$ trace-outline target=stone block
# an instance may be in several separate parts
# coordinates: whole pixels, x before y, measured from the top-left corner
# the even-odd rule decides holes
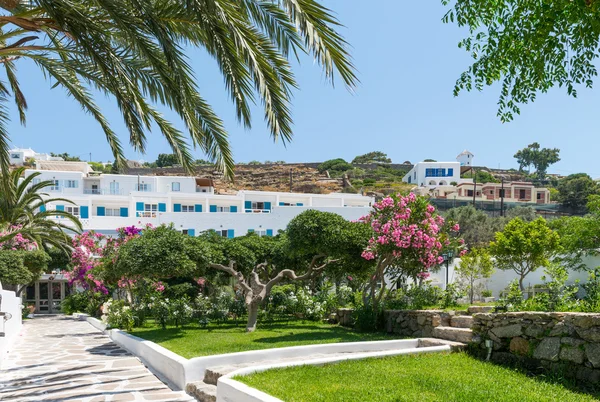
[[[600,326],[600,314],[587,314],[583,315],[574,315],[568,318],[572,321],[575,326],[585,329],[591,328],[595,326]]]
[[[433,331],[432,335],[437,338],[444,339],[457,342],[468,343],[472,341],[473,334],[470,329],[449,327],[435,327]]]
[[[560,351],[559,356],[560,360],[571,362],[577,364],[583,364],[584,360],[584,350],[581,348],[567,345],[563,345]]]
[[[560,342],[560,338],[557,337],[543,338],[540,343],[536,348],[533,355],[534,358],[552,361],[559,361],[560,348],[561,344]]]
[[[525,328],[524,333],[525,335],[530,337],[535,338],[541,337],[544,333],[545,330],[542,326],[535,324],[531,325],[530,325]]]
[[[573,346],[574,347],[578,347],[584,344],[585,343],[583,340],[575,338],[569,337],[565,337],[561,338],[561,343],[565,345]]]
[[[549,336],[569,336],[574,334],[575,332],[574,328],[569,325],[568,325],[563,322],[558,322],[551,330],[549,333]]]
[[[589,342],[591,342],[600,343],[600,327],[591,327],[593,328],[586,329],[580,328],[576,328],[576,331],[579,336],[583,339]]]
[[[510,325],[492,328],[491,332],[496,336],[500,338],[510,338],[522,335],[522,326],[518,324],[514,324]]]
[[[436,315],[433,315],[431,320],[431,324],[433,327],[437,327],[441,325],[441,316],[438,314],[434,314]]]
[[[420,325],[424,325],[426,321],[427,317],[424,315],[418,315],[417,318],[417,323]]]
[[[520,337],[516,337],[511,339],[509,347],[510,351],[518,355],[520,355],[525,356],[529,354],[529,348],[530,344],[529,343],[525,338]]]
[[[472,328],[473,324],[473,320],[474,321],[472,316],[455,316],[451,318],[450,322],[450,326],[454,327],[465,328]]]
[[[482,313],[490,313],[493,311],[494,307],[492,306],[469,306],[467,310],[469,314]]]
[[[600,383],[600,370],[592,369],[586,367],[582,367],[577,370],[576,378],[581,381],[585,383],[594,384]]]
[[[584,348],[587,358],[593,366],[595,368],[600,368],[600,344],[594,343],[587,343]]]

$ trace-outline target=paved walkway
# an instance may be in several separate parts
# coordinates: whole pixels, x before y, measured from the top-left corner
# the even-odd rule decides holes
[[[119,347],[88,323],[61,316],[34,319],[25,321],[23,331],[15,342],[2,366],[0,373],[0,401],[67,401],[71,402],[112,401],[188,401],[193,400],[182,391],[178,392],[171,390],[147,369],[138,359]]]

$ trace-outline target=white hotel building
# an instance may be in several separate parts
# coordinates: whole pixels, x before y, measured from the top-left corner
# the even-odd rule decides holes
[[[92,230],[109,235],[114,235],[119,227],[150,224],[156,225],[173,223],[176,229],[192,236],[211,229],[227,237],[241,236],[253,231],[261,235],[272,235],[285,228],[291,219],[308,208],[336,213],[349,220],[355,220],[370,212],[374,198],[353,194],[316,194],[250,191],[240,191],[231,195],[215,194],[211,179],[175,176],[141,176],[94,173],[86,162],[37,162],[37,169],[26,170],[25,175],[40,173],[34,180],[39,181],[52,180],[54,185],[43,190],[51,197],[65,198],[75,203],[56,202],[45,207],[49,209],[65,210],[79,217],[85,230]]]

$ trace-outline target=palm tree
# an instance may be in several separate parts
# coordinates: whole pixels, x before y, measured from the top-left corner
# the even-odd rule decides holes
[[[185,54],[190,48],[203,48],[214,58],[225,80],[225,86],[235,106],[238,120],[249,129],[251,125],[250,105],[257,95],[264,108],[264,116],[274,140],[290,141],[292,134],[292,120],[290,110],[291,93],[297,86],[288,58],[303,53],[312,54],[332,83],[335,70],[350,89],[358,82],[345,41],[336,30],[340,22],[317,0],[0,0],[0,7],[8,12],[0,18],[0,64],[4,65],[6,80],[0,84],[0,165],[5,172],[8,163],[8,135],[5,126],[8,115],[6,103],[9,96],[14,97],[21,121],[25,122],[26,100],[19,87],[16,66],[18,59],[31,59],[44,75],[66,90],[102,127],[119,167],[126,165],[122,145],[93,99],[92,88],[115,99],[128,130],[130,143],[137,150],[144,153],[147,133],[154,124],[165,137],[187,171],[193,169],[193,159],[189,149],[188,135],[194,147],[202,149],[218,167],[232,175],[233,160],[224,124],[199,92],[193,71]],[[187,135],[179,130],[159,112],[158,107],[169,109],[177,113],[186,127]]]
[[[59,201],[74,204],[70,201],[62,198],[48,198],[48,194],[41,192],[45,188],[52,185],[52,181],[42,181],[35,184],[34,179],[41,174],[36,172],[24,178],[21,177],[26,168],[20,168],[0,176],[0,244],[8,241],[20,234],[25,238],[36,242],[40,249],[44,246],[52,246],[65,250],[71,248],[71,238],[68,234],[81,231],[82,227],[78,218],[65,211],[45,209],[46,204]],[[52,219],[54,216],[65,220],[63,222]]]

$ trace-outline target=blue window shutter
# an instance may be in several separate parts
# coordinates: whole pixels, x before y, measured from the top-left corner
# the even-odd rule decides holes
[[[273,230],[271,229],[267,229],[266,232],[267,236],[273,236]]]
[[[296,206],[303,206],[303,203],[297,203]]]
[[[41,205],[39,209],[41,211],[39,212],[44,212],[46,211],[46,207],[45,205]]]
[[[142,202],[137,202],[136,205],[136,211],[144,211],[144,203]]]
[[[227,237],[230,238],[234,238],[234,229],[228,229],[227,232]]]
[[[164,203],[159,203],[158,206],[158,211],[161,212],[166,212],[166,204]]]
[[[453,176],[453,168],[448,168],[448,171],[447,176],[449,177]]]
[[[65,210],[64,205],[57,205],[56,208],[57,211],[63,211]]]
[[[181,212],[181,204],[174,204],[173,207],[173,212]]]
[[[212,212],[217,212],[217,206],[215,205],[210,205],[209,207],[209,211]]]
[[[89,217],[89,210],[88,206],[81,206],[80,209],[80,214],[82,219],[88,219]]]
[[[245,209],[252,209],[252,202],[250,201],[245,201]]]
[[[120,210],[120,216],[123,217],[128,217],[128,208],[124,207],[121,207]]]
[[[279,206],[284,206],[285,203],[283,202],[279,202]]]
[[[248,233],[254,233],[254,229],[248,229]]]
[[[188,235],[193,237],[194,235],[195,237],[195,229],[188,229]]]
[[[238,212],[237,207],[238,206],[230,206],[230,212],[235,213],[237,213]]]
[[[202,212],[203,208],[202,209],[202,204],[196,204],[194,207],[194,211],[197,212]]]
[[[105,216],[105,207],[98,206],[97,209],[97,216]]]
[[[271,210],[271,202],[265,202],[264,204],[264,208],[267,210]]]

